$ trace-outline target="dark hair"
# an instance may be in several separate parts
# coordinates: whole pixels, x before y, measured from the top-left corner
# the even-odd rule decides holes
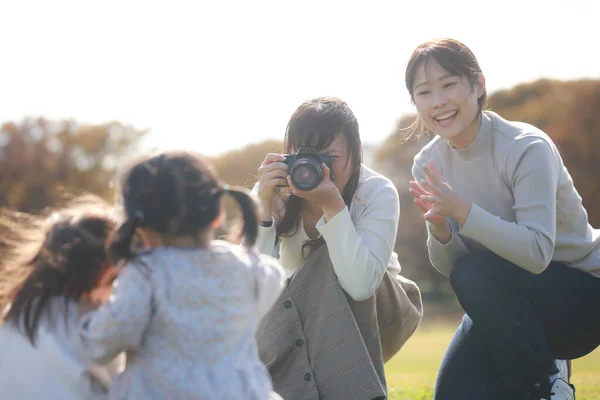
[[[426,64],[432,58],[440,64],[448,73],[458,76],[465,76],[472,87],[483,74],[476,57],[468,47],[462,43],[454,39],[448,38],[432,39],[421,44],[413,51],[406,68],[405,75],[405,83],[413,104],[414,100],[413,86],[417,72],[421,66]],[[487,103],[487,91],[485,87],[483,93],[478,99],[480,113],[485,107]],[[420,118],[418,118],[410,129],[419,133]]]
[[[284,145],[286,153],[290,153],[302,146],[312,146],[318,150],[327,148],[340,134],[344,136],[349,153],[348,162],[352,162],[353,170],[348,183],[344,189],[342,194],[345,204],[349,206],[358,186],[362,158],[361,143],[357,119],[347,103],[336,97],[320,97],[303,102],[295,111],[288,122],[285,135]],[[277,235],[293,235],[298,225],[300,218],[301,199],[292,195],[287,202],[284,215],[276,226]],[[322,238],[306,243],[310,245],[315,245],[323,242]]]
[[[193,236],[205,229],[218,217],[221,210],[220,200],[224,193],[230,194],[237,200],[242,210],[243,220],[242,234],[245,238],[245,244],[248,248],[254,245],[258,231],[258,217],[256,204],[244,188],[230,188],[220,183],[211,167],[198,155],[183,150],[163,152],[157,155],[141,159],[128,168],[123,177],[121,185],[121,199],[126,218],[115,234],[110,246],[112,255],[119,259],[130,259],[135,256],[131,248],[137,226],[146,226],[161,235],[172,237]]]
[[[87,293],[96,287],[102,274],[110,264],[107,249],[108,237],[116,225],[110,214],[108,205],[92,197],[87,196],[73,200],[71,206],[53,213],[47,218],[4,210],[2,214],[2,226],[6,231],[2,242],[6,248],[2,258],[1,270],[5,278],[3,282],[4,289],[8,286],[8,310],[1,319],[5,322],[9,322],[21,329],[33,345],[40,320],[44,314],[51,318],[50,301],[54,298],[63,298],[67,305],[69,300],[79,301],[82,295]]]

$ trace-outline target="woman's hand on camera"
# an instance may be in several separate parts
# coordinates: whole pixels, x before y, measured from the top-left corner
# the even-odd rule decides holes
[[[266,221],[271,220],[273,201],[280,192],[281,188],[288,186],[287,176],[289,175],[289,170],[288,165],[284,162],[285,158],[282,154],[268,153],[258,170],[259,177],[258,184],[258,196],[261,204],[262,210],[261,218]],[[285,202],[284,196],[279,196],[279,202]],[[285,208],[285,204],[279,204],[277,208],[281,207]]]
[[[296,188],[291,181],[291,177],[287,176],[287,182],[293,194],[304,199],[309,202],[321,207],[325,221],[328,221],[345,208],[345,203],[338,189],[330,178],[330,170],[325,163],[322,163],[323,174],[323,178],[320,184],[316,188],[309,191],[304,191]]]

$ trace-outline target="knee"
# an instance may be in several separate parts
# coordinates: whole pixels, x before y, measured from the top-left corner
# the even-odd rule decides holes
[[[487,251],[469,253],[457,261],[449,277],[451,285],[456,294],[468,293],[485,284],[486,277],[499,273],[503,266],[501,266],[503,259],[491,252]]]

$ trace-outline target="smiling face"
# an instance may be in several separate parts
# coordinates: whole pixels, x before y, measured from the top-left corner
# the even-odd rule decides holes
[[[450,141],[453,147],[460,148],[466,147],[476,137],[480,124],[479,116],[481,111],[478,100],[483,95],[485,87],[483,76],[480,76],[472,85],[465,75],[456,75],[449,73],[435,58],[427,58],[417,67],[412,91],[414,103],[419,114],[428,129],[440,136]]]

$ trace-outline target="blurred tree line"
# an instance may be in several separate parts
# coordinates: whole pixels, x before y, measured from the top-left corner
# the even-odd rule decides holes
[[[52,121],[39,118],[5,123],[0,127],[0,207],[7,207],[21,211],[35,211],[58,202],[64,193],[92,192],[112,201],[113,189],[111,183],[117,168],[126,157],[136,151],[140,140],[146,132],[117,122],[95,125],[82,125],[72,120]],[[600,118],[600,80],[558,81],[541,80],[491,94],[488,108],[508,119],[528,122],[547,132],[556,143],[582,197],[593,226],[600,227],[600,206],[593,200],[600,195],[600,180],[596,175],[600,162]],[[414,120],[415,115],[409,115],[399,120],[394,133],[377,149],[366,149],[365,159],[374,168],[392,179],[399,191],[401,204],[401,218],[396,246],[404,275],[419,282],[426,299],[434,300],[452,297],[446,278],[433,269],[427,256],[425,224],[408,191],[413,157],[431,137],[405,141],[406,129]],[[267,152],[282,152],[283,142],[270,140],[242,148],[210,159],[220,178],[226,183],[251,188],[257,179],[257,169]],[[235,228],[239,209],[227,198],[225,206],[228,223],[220,234]]]
[[[117,122],[112,122],[100,125],[82,125],[73,120],[51,121],[41,118],[28,118],[18,123],[7,122],[0,126],[0,206],[27,212],[40,210],[47,206],[56,204],[66,193],[91,192],[108,199],[112,193],[112,180],[121,157],[125,156],[135,149],[136,145],[146,132]]]

